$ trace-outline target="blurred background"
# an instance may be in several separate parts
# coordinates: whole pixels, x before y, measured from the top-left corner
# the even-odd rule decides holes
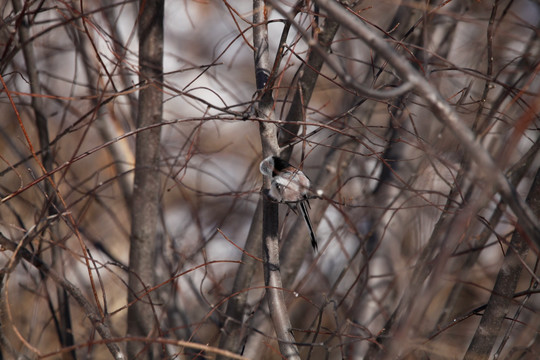
[[[518,253],[521,260],[511,270],[516,282],[505,287],[510,294],[502,328],[495,331],[491,356],[510,359],[535,359],[540,356],[536,250],[527,251],[533,240],[515,231],[516,217],[484,181],[488,176],[430,111],[426,101],[412,92],[383,101],[363,97],[325,65],[319,70],[309,65],[314,52],[295,27],[300,27],[316,38],[336,28],[327,45],[344,72],[366,87],[388,89],[401,83],[385,60],[309,1],[277,2],[267,8],[270,58],[274,62],[283,33],[290,23],[275,9],[277,5],[295,18],[284,39],[283,58],[275,73],[273,118],[283,138],[289,120],[300,122],[299,132],[282,144],[291,154],[291,164],[301,167],[323,197],[310,200],[320,251],[312,252],[301,218],[280,204],[280,239],[285,295],[302,358],[323,359],[395,358],[452,359],[464,358],[491,297],[507,253]],[[121,349],[129,340],[126,325],[131,212],[133,185],[136,134],[137,103],[140,88],[138,64],[138,3],[134,1],[11,1],[0,2],[0,73],[3,81],[0,96],[0,230],[2,234],[0,311],[2,358],[111,358],[83,307],[35,259],[70,283],[98,310]],[[229,350],[251,359],[281,359],[265,301],[260,245],[251,254],[255,264],[247,269],[243,250],[254,235],[262,178],[257,168],[262,159],[254,68],[251,1],[165,1],[163,101],[159,168],[154,171],[160,182],[160,215],[155,246],[155,283],[147,284],[154,296],[155,338],[186,341]],[[533,0],[455,1],[348,1],[355,16],[406,58],[447,100],[525,199],[538,172],[540,4]],[[227,306],[241,293],[247,296],[236,323],[241,325],[236,348],[224,345]],[[165,344],[155,358],[214,358],[213,352]],[[312,72],[311,99],[295,96],[307,83]],[[251,272],[248,286],[234,286],[240,271]],[[301,118],[291,118],[291,109],[301,106]],[[515,236],[521,236],[520,247],[509,245]],[[15,257],[14,246],[28,257]]]

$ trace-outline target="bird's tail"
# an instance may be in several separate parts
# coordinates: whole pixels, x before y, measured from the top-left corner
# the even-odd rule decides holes
[[[310,220],[305,201],[301,201],[299,204],[303,217],[307,225],[310,235],[311,240],[311,244],[315,252],[316,251],[317,253],[318,247],[317,240],[316,240],[314,231]]]

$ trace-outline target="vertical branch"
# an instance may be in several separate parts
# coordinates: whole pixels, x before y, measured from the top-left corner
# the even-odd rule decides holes
[[[324,59],[319,52],[313,50],[313,46],[311,46],[307,60],[305,65],[302,65],[301,75],[293,99],[291,106],[287,114],[286,123],[279,135],[279,144],[284,147],[291,142],[298,132],[300,126],[298,123],[306,121],[306,109],[310,101],[318,78],[324,62]],[[318,34],[317,43],[324,51],[328,51],[332,41],[339,27],[339,23],[327,18],[322,27],[322,31]],[[282,158],[288,159],[292,152],[292,147],[288,147],[283,150]]]
[[[250,254],[260,253],[263,221],[263,199],[261,198],[255,210],[245,246],[245,252],[242,256],[242,260],[236,275],[231,293],[236,294],[228,303],[226,313],[227,318],[224,327],[225,335],[220,338],[220,348],[236,352],[240,351],[244,340],[242,334],[242,319],[249,292],[241,291],[250,285],[257,263]],[[253,19],[254,45],[255,50],[254,55],[256,86],[259,93],[259,101],[256,108],[257,114],[264,119],[269,118],[273,111],[273,102],[272,91],[276,68],[271,78],[271,68],[268,50],[268,31],[265,19],[265,10],[263,1],[254,1],[254,8],[260,11],[254,11]],[[277,130],[275,125],[261,120],[260,125],[260,133],[264,157],[279,154],[279,149],[277,143]],[[277,67],[280,61],[283,49],[280,47],[273,67]],[[282,42],[288,32],[287,25],[282,35]],[[274,210],[274,217],[278,217],[277,206]],[[218,360],[225,357],[218,356]]]
[[[316,45],[310,45],[307,58],[300,71],[300,77],[284,124],[279,134],[279,146],[284,147],[280,156],[288,161],[293,150],[292,146],[287,146],[296,136],[300,128],[299,123],[306,122],[306,110],[310,101],[321,70],[324,63],[324,58],[320,52],[314,50],[318,45],[324,52],[328,52],[339,27],[339,23],[331,19],[326,18],[321,28],[316,30],[317,34]],[[282,274],[285,285],[290,285],[302,263],[306,249],[309,245],[305,240],[306,234],[304,226],[299,224],[303,220],[299,217],[297,224],[291,228],[286,241],[288,245],[287,252],[283,254],[283,265]],[[318,224],[328,204],[317,203],[313,209],[311,217],[314,224]],[[330,180],[325,176],[328,172],[323,168],[318,176],[316,184],[323,186],[319,181]],[[279,8],[277,1],[274,6],[286,17],[289,23],[294,22],[293,15],[289,15]],[[335,143],[340,145],[343,141],[337,137]]]
[[[299,359],[298,349],[294,343],[294,338],[291,333],[291,325],[282,290],[282,283],[280,271],[278,227],[278,204],[263,196],[262,214],[263,220],[262,240],[265,284],[267,288],[267,297],[272,319],[282,355],[288,359]],[[257,115],[263,120],[259,122],[263,154],[263,157],[280,154],[277,144],[276,125],[265,120],[270,118],[273,113],[273,106],[272,89],[265,88],[271,69],[271,65],[269,59],[267,17],[267,9],[263,0],[253,0],[254,41],[255,53],[255,71],[257,88],[259,92],[259,102],[257,106]],[[264,189],[269,189],[269,179],[264,179]]]
[[[477,129],[480,134],[483,131],[487,125],[488,118],[480,120],[484,110],[484,105],[487,99],[489,91],[490,91],[492,74],[493,74],[493,49],[494,25],[498,7],[499,0],[495,0],[492,5],[492,10],[490,18],[488,23],[487,34],[487,60],[486,79],[483,92],[481,99],[479,103],[480,105],[477,111],[475,120],[471,130],[476,131]]]
[[[159,172],[160,126],[137,133],[136,146],[135,174],[131,209],[130,269],[128,302],[134,301],[138,295],[143,294],[145,286],[153,284],[154,279],[154,261],[156,230],[159,213],[159,193],[160,189]],[[139,92],[137,127],[140,128],[160,123],[162,119],[162,95],[161,86],[163,78],[163,28],[164,4],[163,0],[152,1],[140,0],[138,33],[139,37],[139,60],[140,80],[150,84]],[[132,336],[140,335],[148,336],[153,328],[153,314],[147,300],[137,302],[128,309],[128,322],[127,333]],[[129,342],[127,349],[129,359],[139,356],[144,344]],[[148,352],[147,357],[152,357]]]
[[[271,71],[271,66],[269,58],[268,30],[266,21],[267,9],[263,0],[254,0],[253,5],[254,10],[253,19],[254,26],[253,31],[255,52],[254,55],[256,83],[259,101],[256,106],[257,115],[264,120],[270,119],[273,112],[273,104],[272,89],[266,87]],[[279,155],[279,148],[277,142],[277,130],[274,124],[264,121],[259,121],[263,154],[263,158],[272,155]]]

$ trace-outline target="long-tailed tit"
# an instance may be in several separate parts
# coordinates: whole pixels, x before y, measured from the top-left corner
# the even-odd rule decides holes
[[[285,203],[293,209],[298,206],[307,225],[311,239],[312,246],[316,252],[318,247],[312,225],[307,211],[308,201],[308,195],[310,187],[310,181],[302,171],[294,167],[284,160],[276,156],[269,156],[260,163],[260,172],[271,179],[271,187],[268,196],[276,201]]]

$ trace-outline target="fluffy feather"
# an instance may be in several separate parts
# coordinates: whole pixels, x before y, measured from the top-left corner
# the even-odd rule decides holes
[[[296,207],[299,207],[309,231],[312,245],[316,252],[318,247],[312,224],[310,220],[306,205],[310,205],[307,203],[310,186],[310,182],[306,175],[300,170],[291,165],[281,158],[275,156],[271,156],[264,159],[260,164],[260,172],[265,176],[270,177],[271,181],[271,187],[268,195],[275,201],[288,204],[294,211]]]

